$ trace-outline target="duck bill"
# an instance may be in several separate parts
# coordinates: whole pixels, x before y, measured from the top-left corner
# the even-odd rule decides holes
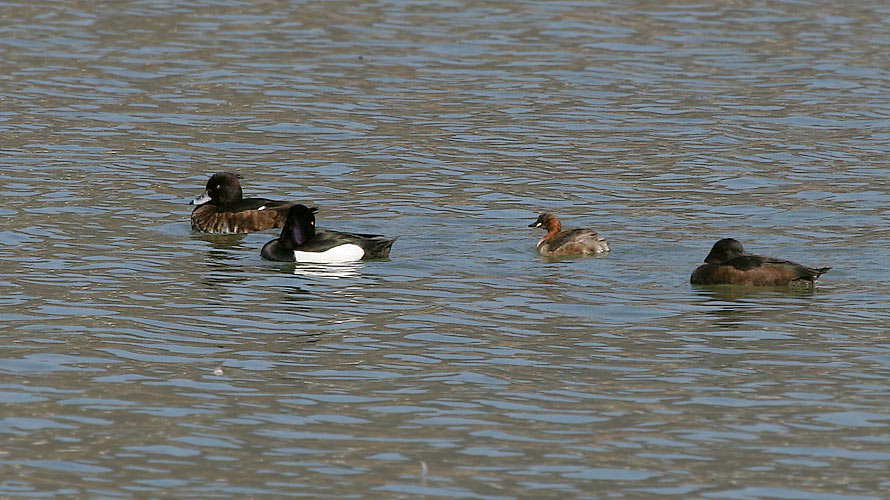
[[[532,227],[532,228],[536,227],[540,227],[541,224],[537,222],[534,222],[530,224],[529,223],[528,227]]]
[[[206,190],[204,193],[190,202],[191,205],[200,205],[208,202],[212,200],[209,194],[208,194]]]

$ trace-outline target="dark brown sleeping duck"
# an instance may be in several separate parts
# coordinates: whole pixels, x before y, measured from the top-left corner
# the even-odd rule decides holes
[[[812,286],[819,276],[831,269],[830,267],[818,268],[810,268],[790,261],[746,253],[740,242],[731,238],[718,240],[704,260],[705,264],[695,269],[690,278],[690,283],[698,285],[734,284],[758,286],[782,286],[795,285]]]
[[[246,233],[282,227],[287,219],[288,209],[298,203],[255,198],[244,199],[238,175],[231,173],[217,173],[210,177],[203,194],[190,203],[197,206],[191,214],[191,229],[209,233]]]
[[[539,216],[535,222],[528,227],[544,227],[548,231],[542,239],[537,243],[537,250],[541,255],[550,257],[573,256],[579,256],[602,253],[610,251],[609,245],[605,239],[592,229],[567,229],[563,230],[560,222],[554,213],[546,212]]]

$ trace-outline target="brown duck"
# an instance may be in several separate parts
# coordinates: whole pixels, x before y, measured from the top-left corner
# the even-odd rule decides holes
[[[542,227],[547,229],[547,234],[537,243],[537,249],[540,254],[548,257],[579,256],[604,253],[611,251],[608,242],[595,231],[591,229],[563,229],[560,222],[554,213],[544,212],[528,227]]]
[[[811,268],[786,260],[752,254],[745,252],[740,242],[730,237],[716,242],[705,259],[705,263],[693,271],[689,282],[699,285],[734,284],[760,286],[780,286],[797,285],[812,286],[819,276],[831,269],[830,267],[818,268]]]
[[[298,203],[271,200],[259,198],[244,198],[239,180],[241,177],[232,173],[217,173],[210,177],[203,194],[190,203],[197,206],[191,214],[191,229],[209,233],[246,233],[282,227],[287,219],[288,209]]]

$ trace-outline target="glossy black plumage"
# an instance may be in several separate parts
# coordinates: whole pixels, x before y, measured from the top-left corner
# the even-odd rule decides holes
[[[261,251],[261,255],[264,259],[277,261],[340,262],[385,258],[389,256],[392,245],[396,239],[378,235],[315,229],[315,215],[317,208],[297,204],[289,209],[285,224],[279,237],[265,244]],[[360,249],[361,255],[355,250],[347,255],[333,256],[326,260],[325,252],[336,251],[345,245],[350,245]]]

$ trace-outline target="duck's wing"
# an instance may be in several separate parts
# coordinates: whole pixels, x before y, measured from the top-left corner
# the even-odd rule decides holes
[[[352,233],[328,230],[316,230],[315,235],[308,241],[300,245],[295,250],[310,252],[322,252],[341,245],[348,244],[353,244],[361,246],[379,240],[389,240],[383,236]]]
[[[380,235],[359,234],[325,230],[318,230],[311,239],[295,248],[295,252],[318,254],[343,251],[350,255],[349,260],[358,260],[388,258],[393,242],[398,238],[390,238]],[[340,258],[344,258],[341,254]]]
[[[597,232],[591,229],[585,229],[579,228],[566,230],[559,233],[549,240],[549,244],[551,248],[558,248],[563,246],[572,244],[577,245],[592,246],[605,241]]]
[[[830,267],[820,268],[812,268],[795,263],[787,260],[751,254],[747,254],[733,258],[725,263],[741,271],[747,271],[760,268],[765,268],[769,267],[782,269],[793,274],[798,279],[813,281],[821,275],[831,269]]]
[[[781,265],[783,262],[788,263],[790,262],[752,254],[747,254],[735,257],[724,262],[723,265],[728,265],[741,271],[748,271],[762,267],[769,262],[776,265]]]
[[[252,198],[221,206],[206,204],[198,206],[191,215],[192,228],[197,230],[214,233],[245,233],[283,227],[286,221],[289,208],[297,203]]]
[[[292,201],[279,201],[260,198],[248,198],[239,200],[235,202],[220,206],[218,211],[221,213],[234,212],[238,212],[254,210],[268,210],[279,211],[288,209],[299,202]]]

